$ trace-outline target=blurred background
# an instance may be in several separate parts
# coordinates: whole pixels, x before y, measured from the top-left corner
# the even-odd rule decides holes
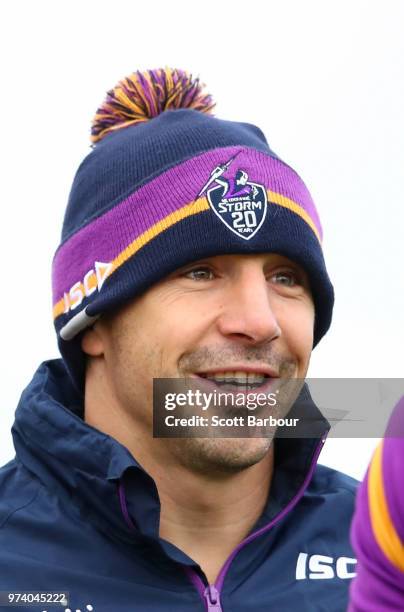
[[[89,152],[89,133],[92,117],[108,90],[133,70],[168,66],[184,68],[204,81],[217,102],[216,113],[219,117],[255,123],[261,127],[274,151],[301,174],[319,209],[323,226],[326,262],[337,293],[333,323],[330,331],[313,353],[309,376],[328,378],[403,378],[404,308],[403,240],[404,134],[404,3],[400,0],[341,0],[337,3],[326,0],[261,0],[187,3],[176,0],[148,3],[95,1],[60,3],[38,0],[33,3],[15,1],[0,8],[0,48],[2,63],[0,84],[1,126],[1,282],[0,319],[2,323],[1,346],[0,465],[14,457],[10,430],[19,396],[42,360],[59,356],[51,318],[51,261],[59,240],[62,220],[73,176],[83,157]],[[362,479],[376,439],[334,439],[327,442],[320,461]]]

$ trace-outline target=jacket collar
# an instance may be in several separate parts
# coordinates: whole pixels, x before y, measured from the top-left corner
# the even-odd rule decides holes
[[[92,427],[83,420],[83,403],[72,383],[63,361],[59,359],[45,362],[39,367],[32,380],[21,396],[12,430],[17,457],[28,470],[34,473],[41,482],[55,490],[62,499],[67,511],[80,513],[112,536],[132,542],[136,535],[159,541],[169,555],[179,560],[178,554],[158,538],[160,506],[156,484],[126,448],[113,438]],[[269,521],[290,502],[306,478],[319,443],[318,438],[325,435],[330,426],[315,406],[306,387],[304,392],[292,408],[293,416],[304,414],[316,423],[316,438],[295,439],[278,437],[275,442],[275,464],[270,496],[265,510],[255,529]]]

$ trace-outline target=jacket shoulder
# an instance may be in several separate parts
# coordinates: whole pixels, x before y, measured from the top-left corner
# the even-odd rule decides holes
[[[17,459],[13,459],[2,467],[0,469],[0,529],[4,527],[11,516],[19,510],[28,506],[34,501],[38,494],[41,487],[41,483],[27,471]]]

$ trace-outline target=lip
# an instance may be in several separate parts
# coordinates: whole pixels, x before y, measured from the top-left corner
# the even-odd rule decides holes
[[[237,364],[225,365],[211,369],[204,370],[193,374],[199,378],[205,378],[206,375],[210,375],[210,376],[221,373],[225,371],[230,372],[241,371],[249,373],[255,373],[265,375],[271,378],[279,378],[279,374],[273,369],[267,366],[259,365],[254,366],[251,363],[247,365]]]

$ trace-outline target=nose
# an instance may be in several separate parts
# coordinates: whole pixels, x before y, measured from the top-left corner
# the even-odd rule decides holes
[[[233,279],[223,297],[221,305],[221,313],[218,320],[219,331],[224,335],[235,339],[241,339],[250,344],[261,344],[278,338],[282,333],[274,310],[271,306],[271,298],[269,286],[262,269],[254,269],[250,267]]]

